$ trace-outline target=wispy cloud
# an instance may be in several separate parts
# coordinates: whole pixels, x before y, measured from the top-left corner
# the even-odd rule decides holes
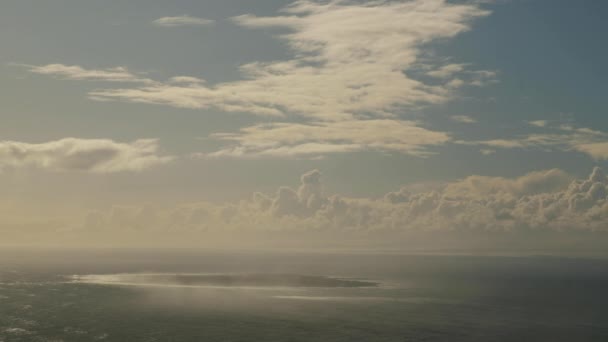
[[[39,66],[21,64],[20,66],[26,67],[32,73],[51,76],[63,79],[71,80],[94,81],[121,82],[144,83],[155,83],[148,78],[144,78],[130,71],[124,67],[118,67],[103,69],[87,69],[77,65],[51,64]]]
[[[478,121],[476,119],[470,116],[464,115],[453,115],[455,116],[451,116],[450,119],[456,122],[470,124],[475,123]]]
[[[523,135],[515,138],[495,139],[472,142],[460,142],[460,143],[472,145],[480,145],[493,148],[512,149],[537,149],[549,151],[559,150],[560,151],[576,151],[584,153],[597,160],[604,160],[608,159],[608,133],[587,128],[576,127],[571,125],[564,125],[550,126],[548,122],[544,121],[533,121],[528,123],[536,127],[545,129],[545,133],[538,133]]]
[[[213,20],[185,15],[181,15],[183,16],[164,17],[157,19],[153,22],[156,25],[166,27],[191,26],[211,26],[216,22]]]
[[[534,120],[532,121],[528,121],[528,124],[535,127],[539,127],[542,128],[547,126],[549,122],[546,120]]]
[[[0,141],[0,168],[9,167],[15,168],[24,167],[32,167],[56,171],[79,171],[97,173],[108,173],[128,171],[140,171],[151,167],[170,162],[174,157],[159,155],[159,147],[157,139],[143,139],[128,143],[122,143],[107,139],[87,139],[65,138],[58,140],[41,143],[29,143],[13,141]]]
[[[573,147],[580,152],[586,153],[588,155],[597,160],[608,160],[608,135],[605,137],[606,141],[601,142],[579,143]]]
[[[335,122],[319,122],[312,124],[305,124],[283,123],[260,125],[246,128],[235,134],[213,134],[215,138],[228,141],[236,142],[238,145],[209,154],[213,157],[306,157],[348,152],[371,151],[392,152],[420,156],[425,156],[430,154],[427,148],[447,143],[450,139],[449,135],[443,132],[432,131],[418,126],[416,122],[384,119],[385,120],[359,120]]]
[[[263,17],[248,15],[232,18],[238,25],[251,28],[282,27],[291,31],[281,36],[293,50],[293,59],[271,62],[252,62],[241,67],[245,80],[212,85],[160,83],[144,87],[97,90],[91,94],[94,99],[108,99],[191,108],[217,108],[224,111],[245,112],[260,115],[281,116],[292,114],[323,121],[350,120],[361,115],[388,116],[396,107],[429,103],[441,103],[449,99],[456,83],[445,85],[428,84],[408,76],[407,71],[413,69],[421,52],[422,45],[434,40],[453,37],[469,29],[472,20],[490,14],[473,4],[455,4],[444,1],[417,0],[403,3],[375,1],[358,3],[342,1],[319,2],[315,1],[297,1],[283,10],[286,15]]]
[[[288,122],[251,126],[233,134],[214,136],[227,141],[237,142],[235,146],[218,151],[213,155],[248,156],[256,155],[291,156],[312,156],[330,153],[374,150],[396,152],[422,156],[429,154],[426,147],[441,144],[450,139],[446,133],[427,130],[410,121],[402,121],[395,112],[425,104],[443,103],[451,99],[458,88],[469,85],[480,85],[496,76],[494,72],[465,70],[465,64],[449,64],[435,71],[433,76],[442,78],[441,85],[434,81],[425,82],[410,76],[410,71],[418,70],[425,45],[433,41],[451,38],[470,29],[473,20],[490,14],[476,3],[455,3],[444,0],[415,0],[406,2],[370,1],[357,2],[338,0],[324,1],[298,0],[275,16],[263,17],[244,15],[232,18],[237,25],[252,29],[277,27],[288,31],[278,37],[287,42],[292,52],[292,59],[268,62],[253,62],[240,66],[244,79],[211,85],[199,78],[180,76],[164,81],[146,81],[141,84],[119,88],[106,87],[89,92],[90,99],[104,101],[110,100],[165,105],[182,108],[203,109],[213,108],[228,112],[248,113],[282,121],[297,115],[299,124]],[[75,69],[69,73],[58,71],[46,73],[72,79],[119,79],[95,70]],[[156,20],[166,26],[174,26],[190,22],[199,22],[200,18],[184,17],[169,17]],[[137,77],[129,73],[120,77],[133,80]],[[302,137],[296,142],[284,133]],[[41,73],[39,69],[31,71]]]
[[[464,71],[465,69],[466,64],[446,64],[448,65],[444,65],[437,69],[428,72],[427,75],[438,78],[443,78],[441,79],[449,78],[455,74]]]

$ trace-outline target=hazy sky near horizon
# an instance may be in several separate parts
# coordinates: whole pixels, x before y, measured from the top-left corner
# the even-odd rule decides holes
[[[0,182],[5,226],[15,237],[30,229],[48,232],[111,226],[151,226],[162,220],[164,228],[273,226],[332,227],[370,229],[423,226],[444,227],[446,223],[510,230],[519,227],[599,229],[608,220],[607,179],[598,168],[608,161],[608,124],[605,101],[608,48],[605,41],[607,4],[600,1],[538,0],[477,1],[239,0],[173,1],[5,0],[0,6]]]

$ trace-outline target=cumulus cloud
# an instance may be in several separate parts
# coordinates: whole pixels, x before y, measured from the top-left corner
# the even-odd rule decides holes
[[[163,17],[155,20],[154,23],[156,25],[166,27],[191,26],[209,26],[214,24],[216,22],[213,20],[207,19],[189,16],[190,15],[181,15],[183,16]]]
[[[214,134],[213,138],[235,142],[236,146],[226,148],[208,155],[214,157],[298,157],[315,156],[336,153],[366,151],[386,151],[421,156],[429,155],[428,147],[444,144],[450,140],[449,135],[443,132],[433,131],[420,127],[416,122],[385,119],[383,120],[359,120],[335,122],[320,122],[312,124],[297,124],[283,123],[259,125],[245,128],[235,134]]]
[[[269,209],[273,216],[283,216],[288,215],[300,217],[309,216],[318,210],[324,205],[326,200],[323,193],[323,186],[321,180],[321,173],[316,169],[306,173],[301,176],[301,186],[296,190],[286,187],[280,187],[274,198],[270,200],[271,204]]]
[[[11,167],[11,168],[32,167],[57,171],[80,171],[98,173],[107,173],[127,171],[140,171],[151,167],[170,162],[173,158],[169,156],[159,156],[159,148],[157,139],[142,139],[129,143],[122,143],[107,139],[87,139],[65,138],[59,140],[42,143],[29,143],[13,141],[0,141],[0,168]]]

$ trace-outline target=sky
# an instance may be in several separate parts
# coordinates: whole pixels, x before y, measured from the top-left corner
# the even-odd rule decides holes
[[[457,240],[484,245],[488,235],[495,246],[541,233],[540,248],[549,239],[584,247],[603,235],[608,218],[608,181],[602,170],[608,159],[608,120],[604,114],[608,48],[603,44],[608,4],[600,1],[536,0],[453,1],[439,0],[258,0],[157,1],[5,0],[0,7],[0,227],[6,244],[154,244],[191,245],[248,240],[271,241],[279,245],[299,242],[367,246],[415,240],[412,236],[429,235],[430,245]],[[580,233],[590,242],[577,243]]]

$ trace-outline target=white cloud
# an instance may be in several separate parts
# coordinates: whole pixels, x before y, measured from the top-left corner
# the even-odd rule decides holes
[[[452,37],[469,29],[472,20],[490,13],[473,4],[455,4],[440,0],[419,0],[404,2],[369,1],[360,3],[333,0],[329,2],[297,1],[284,10],[285,16],[263,17],[248,15],[233,18],[237,24],[250,28],[271,27],[282,27],[291,31],[280,37],[287,41],[295,56],[290,60],[265,63],[255,62],[241,66],[246,80],[209,85],[196,84],[182,85],[167,83],[135,88],[97,90],[90,94],[95,99],[111,99],[188,108],[216,108],[226,111],[246,112],[261,115],[282,116],[288,113],[324,121],[351,120],[360,115],[386,116],[388,112],[399,106],[444,102],[450,98],[454,82],[449,85],[432,85],[408,77],[408,71],[414,69],[423,45],[433,40]]]
[[[128,143],[121,143],[106,139],[88,139],[64,138],[64,139],[42,143],[28,143],[12,141],[0,141],[0,168],[9,167],[15,168],[24,167],[32,167],[57,171],[80,171],[98,173],[108,173],[126,171],[140,171],[158,165],[170,162],[174,158],[167,156],[161,156],[157,153],[159,148],[157,139],[143,139]]]
[[[479,87],[498,82],[497,81],[497,72],[489,70],[470,70],[467,64],[452,63],[439,66],[425,73],[429,76],[445,81],[445,87],[453,89],[459,88],[465,86],[475,86]]]
[[[192,203],[163,208],[114,208],[109,211],[91,213],[86,221],[86,229],[98,231],[104,229],[126,231],[171,232],[190,233],[212,238],[225,233],[233,239],[236,232],[244,236],[254,236],[261,238],[284,233],[293,241],[294,237],[321,235],[325,241],[329,238],[335,239],[330,243],[339,244],[359,234],[368,244],[378,237],[386,242],[397,241],[411,234],[423,232],[435,232],[447,234],[493,233],[541,231],[551,232],[564,231],[608,231],[608,179],[598,167],[587,179],[577,180],[559,170],[535,172],[513,179],[498,177],[471,176],[428,191],[412,192],[406,187],[398,191],[389,193],[382,198],[351,198],[325,193],[321,172],[314,170],[303,175],[298,188],[280,187],[274,195],[255,194],[250,200],[224,204]]]
[[[495,148],[512,149],[516,148],[523,149],[538,149],[548,151],[576,151],[584,153],[597,160],[604,160],[608,159],[608,133],[587,128],[581,128],[568,125],[560,125],[556,127],[549,126],[548,122],[541,121],[539,122],[528,122],[535,127],[547,129],[547,133],[539,133],[524,135],[516,138],[500,139],[494,139],[490,140],[473,142],[461,141],[458,143],[470,145],[480,145]]]
[[[497,83],[498,72],[489,70],[479,70],[475,71],[470,71],[470,80],[467,84],[472,86],[476,86],[480,87],[495,83]]]
[[[192,26],[209,26],[214,24],[216,22],[213,20],[207,19],[189,16],[190,15],[181,15],[183,16],[163,17],[158,19],[154,21],[154,24],[165,27]]]
[[[555,169],[551,170],[532,172],[524,176],[514,179],[510,179],[502,177],[470,176],[460,181],[449,184],[443,191],[449,195],[456,195],[460,197],[478,198],[482,198],[490,194],[502,192],[517,196],[530,195],[558,191],[567,187],[573,178],[561,170]]]
[[[334,122],[321,122],[310,124],[283,123],[259,125],[245,128],[235,134],[214,134],[213,137],[223,140],[236,142],[238,145],[209,154],[213,157],[229,156],[234,157],[308,157],[342,152],[375,151],[393,152],[421,156],[429,155],[428,147],[444,144],[450,140],[448,134],[419,127],[417,123],[410,121],[400,121],[387,119],[379,120],[361,120]]]
[[[575,146],[575,149],[579,151],[587,154],[593,158],[599,160],[608,160],[608,141],[604,142],[590,143],[582,143]]]
[[[248,156],[317,157],[332,153],[376,150],[423,156],[428,154],[427,147],[444,143],[450,139],[446,134],[425,129],[410,121],[400,121],[394,110],[426,104],[442,103],[452,98],[457,88],[467,85],[481,85],[495,77],[495,73],[490,71],[464,71],[464,64],[450,64],[435,71],[435,77],[441,77],[444,84],[427,83],[409,76],[418,69],[425,45],[433,41],[448,39],[469,30],[473,21],[490,13],[475,3],[455,3],[444,0],[416,0],[404,2],[380,1],[351,1],[337,0],[325,1],[297,0],[276,16],[266,17],[247,15],[232,18],[237,25],[250,28],[284,28],[280,38],[287,42],[293,54],[292,58],[284,61],[254,62],[240,66],[245,79],[211,85],[201,79],[188,76],[175,77],[163,82],[146,80],[145,84],[121,88],[103,88],[89,92],[90,99],[105,101],[112,100],[165,105],[182,108],[203,109],[213,108],[228,112],[242,112],[269,117],[278,122],[288,116],[299,116],[300,124],[278,123],[248,127],[234,134],[214,135],[218,138],[237,144],[216,152],[213,156]],[[78,67],[68,73],[56,70],[48,74],[74,79],[101,79],[100,70],[86,70]],[[124,75],[113,79],[135,79],[134,75]],[[298,140],[286,136],[285,132],[294,133]],[[164,20],[170,24],[177,20]]]
[[[206,82],[205,80],[196,77],[186,76],[175,76],[177,77],[172,77],[169,81],[169,83],[176,84],[193,85],[202,84]]]
[[[477,121],[476,119],[470,116],[464,115],[455,115],[450,117],[453,121],[463,123],[469,124],[476,123]]]
[[[532,126],[538,127],[542,128],[547,126],[549,122],[546,120],[535,120],[533,121],[528,121],[528,123]]]
[[[53,76],[64,79],[73,80],[103,81],[114,82],[152,83],[154,82],[149,79],[141,77],[131,72],[126,67],[119,67],[103,69],[86,69],[77,65],[51,64],[40,66],[22,65],[28,68],[30,72],[38,74]]]
[[[465,70],[465,68],[466,64],[446,64],[448,65],[444,65],[437,69],[431,71],[426,74],[433,77],[445,79],[450,77],[457,73],[459,73]]]

